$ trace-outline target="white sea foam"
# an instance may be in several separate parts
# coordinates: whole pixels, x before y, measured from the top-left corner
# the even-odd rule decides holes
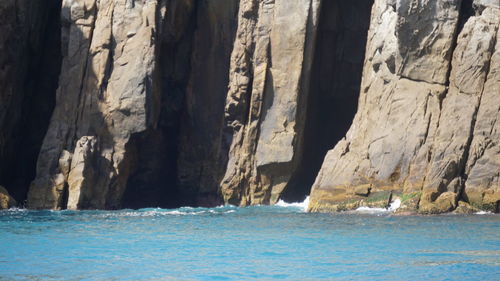
[[[384,213],[389,212],[389,210],[385,208],[380,208],[364,207],[364,206],[356,209],[355,211],[359,212],[368,213]]]
[[[391,202],[391,203],[388,209],[388,210],[394,212],[392,211],[396,211],[399,207],[400,209],[401,204],[401,200],[398,198]]]
[[[163,209],[159,209],[138,211],[116,212],[110,212],[101,216],[105,217],[148,217],[169,216],[193,216],[207,214],[227,214],[237,212],[234,210],[223,210],[205,209],[201,209],[195,210],[198,208],[187,208],[183,207],[183,208],[173,210]]]
[[[494,214],[492,212],[486,211],[481,211],[474,213],[477,215],[485,215]]]
[[[16,207],[12,207],[4,211],[15,212],[27,212],[28,210],[28,209]]]
[[[303,209],[305,211],[307,210],[309,203],[309,196],[307,196],[303,202],[300,202],[288,203],[281,199],[275,204],[275,206],[284,207],[295,207]]]
[[[364,207],[360,207],[355,210],[357,212],[373,214],[382,213],[390,213],[396,211],[401,205],[401,200],[399,199],[394,199],[396,200],[392,201],[388,208],[378,208]]]

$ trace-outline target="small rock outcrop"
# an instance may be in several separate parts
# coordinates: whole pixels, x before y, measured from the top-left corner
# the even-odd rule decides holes
[[[2,186],[0,186],[0,210],[5,209],[9,209],[9,208],[17,206],[17,203],[15,199],[11,197],[6,189]]]
[[[97,147],[97,139],[94,137],[90,137],[84,136],[77,142],[74,153],[71,157],[70,170],[64,169],[62,173],[67,174],[68,194],[67,209],[84,209],[89,207],[95,199],[94,198],[103,196],[97,196],[94,194],[99,192],[99,190],[92,191],[98,186],[96,180],[97,176],[94,167],[96,164],[98,154]]]

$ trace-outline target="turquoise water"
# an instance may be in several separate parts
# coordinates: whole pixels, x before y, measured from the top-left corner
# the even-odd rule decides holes
[[[225,207],[207,209],[201,208],[182,208],[174,210],[154,209],[111,211],[36,211],[14,210],[0,212],[0,280],[248,280],[257,279],[316,280],[327,279],[350,280],[500,280],[500,217],[496,215],[400,217],[386,213],[366,214],[307,214],[298,206],[251,207],[247,208]]]

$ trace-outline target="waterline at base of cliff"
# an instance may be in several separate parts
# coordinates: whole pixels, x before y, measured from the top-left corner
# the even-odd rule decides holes
[[[367,213],[362,212],[329,214],[305,213],[305,203],[292,204],[281,202],[279,206],[258,206],[242,208],[231,206],[208,208],[149,209],[109,211],[34,211],[13,209],[0,212],[0,279],[15,280],[127,280],[231,280],[273,279],[302,280],[332,279],[409,280],[423,279],[450,280],[486,280],[500,275],[500,239],[498,235],[500,220],[498,215],[395,216],[390,211]]]

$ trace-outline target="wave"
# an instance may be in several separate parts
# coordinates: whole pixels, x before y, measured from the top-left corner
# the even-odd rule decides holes
[[[160,209],[162,208],[153,209],[147,208],[149,209],[129,210],[111,211],[103,213],[99,213],[98,215],[104,217],[148,217],[171,216],[186,216],[209,215],[218,215],[229,214],[237,211],[232,209],[227,210],[227,209],[222,210],[219,208],[210,208],[212,209],[205,208],[201,208],[183,207],[178,209]]]
[[[11,207],[11,208],[4,210],[1,211],[16,212],[28,212],[29,210],[29,209],[17,207]]]
[[[129,209],[115,210],[111,211],[107,210],[82,210],[78,211],[72,210],[31,210],[24,208],[18,208],[16,207],[4,210],[0,210],[0,213],[7,215],[21,215],[44,212],[65,216],[66,215],[91,214],[106,218],[111,217],[147,217],[170,216],[195,216],[204,215],[208,216],[221,215],[236,213],[242,213],[255,212],[256,209],[261,209],[267,212],[306,212],[309,205],[310,198],[308,195],[303,202],[295,202],[289,203],[281,199],[273,206],[258,205],[258,206],[241,207],[230,205],[223,205],[210,208],[198,207],[182,207],[174,209],[151,208],[147,208],[135,210]],[[401,200],[397,197],[389,206],[388,208],[360,207],[355,210],[346,213],[370,214],[389,214],[398,210],[401,205]],[[474,215],[495,215],[495,213],[488,211],[477,211]]]
[[[288,207],[301,208],[304,212],[308,210],[307,209],[309,205],[309,201],[310,197],[308,195],[303,202],[300,202],[288,203],[281,199],[273,206],[284,207]]]
[[[473,214],[478,215],[491,215],[495,213],[488,211],[487,211],[480,211]]]
[[[366,213],[372,214],[385,213],[391,213],[396,211],[401,205],[401,200],[399,199],[395,199],[395,200],[391,202],[388,208],[380,208],[364,207],[360,207],[355,210],[355,212]]]

